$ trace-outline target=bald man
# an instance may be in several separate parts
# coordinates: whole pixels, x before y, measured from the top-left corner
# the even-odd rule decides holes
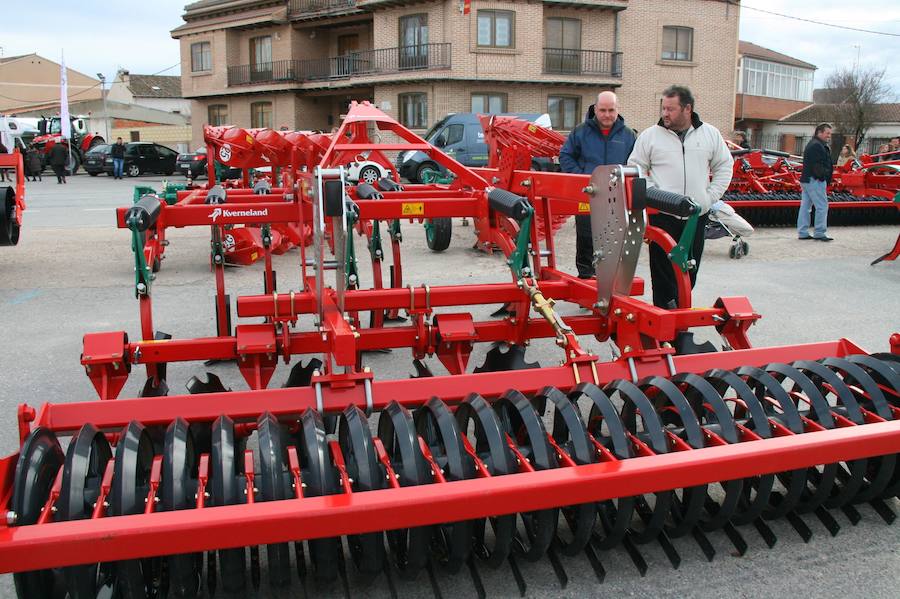
[[[618,103],[616,95],[610,91],[599,92],[596,103],[589,107],[585,121],[572,130],[560,153],[559,160],[562,172],[589,174],[599,165],[625,164],[635,144],[635,134],[625,123],[618,111]],[[576,215],[576,266],[579,278],[587,279],[595,277],[595,267],[593,263],[593,248],[590,215]]]

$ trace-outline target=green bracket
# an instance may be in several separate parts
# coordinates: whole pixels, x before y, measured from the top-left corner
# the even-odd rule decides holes
[[[681,235],[677,243],[667,257],[683,272],[687,273],[695,268],[696,264],[691,254],[694,240],[697,231],[700,214],[700,210],[699,206],[695,206],[694,212],[688,218]]]
[[[359,279],[353,239],[353,229],[357,221],[357,215],[353,212],[347,211],[346,215],[347,219],[347,228],[345,262],[345,272],[347,287],[348,289],[358,283]]]
[[[422,175],[422,183],[427,184],[450,184],[455,178],[451,172],[444,176],[440,172],[433,169],[424,169]]]
[[[225,265],[225,251],[221,233],[221,227],[217,226],[212,226],[211,247],[211,258],[213,266],[220,265]]]
[[[388,227],[388,231],[390,236],[393,241],[402,242],[402,237],[400,220],[396,219],[390,223]]]
[[[150,291],[152,279],[152,271],[146,260],[143,249],[145,240],[145,233],[137,230],[135,223],[127,222],[127,224],[132,233],[132,250],[134,255],[135,263],[134,269],[135,275],[135,296],[150,295]]]
[[[531,225],[534,214],[534,209],[531,206],[527,215],[520,223],[520,230],[516,239],[516,245],[507,262],[507,263],[512,270],[516,280],[520,279],[524,276],[530,276],[530,273],[523,275],[523,271],[530,270],[529,263],[529,256]]]
[[[261,237],[264,248],[269,248],[271,245],[271,228],[270,224],[266,223],[261,228]]]
[[[383,260],[383,253],[379,221],[375,220],[372,224],[372,231],[368,246],[373,260]]]

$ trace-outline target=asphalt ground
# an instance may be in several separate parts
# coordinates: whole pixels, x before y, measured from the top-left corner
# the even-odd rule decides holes
[[[83,333],[125,329],[131,338],[139,338],[138,306],[132,291],[133,275],[129,233],[115,228],[114,207],[130,204],[134,184],[160,187],[161,177],[122,180],[78,175],[63,187],[48,177],[27,187],[28,208],[21,242],[16,248],[0,248],[0,439],[2,455],[17,451],[16,405],[94,400],[96,396],[79,362]],[[771,550],[751,527],[741,529],[750,549],[740,557],[721,531],[709,535],[718,553],[710,564],[690,538],[674,541],[683,561],[674,570],[657,544],[640,547],[650,567],[643,578],[621,547],[599,555],[608,575],[599,586],[586,557],[562,558],[570,582],[562,589],[548,561],[521,565],[530,596],[728,597],[789,596],[840,597],[854,596],[896,598],[900,587],[900,524],[886,525],[868,505],[861,505],[862,520],[854,527],[840,511],[833,512],[842,530],[833,538],[816,518],[804,517],[815,536],[806,544],[785,520],[770,523],[779,540]],[[806,343],[846,337],[870,351],[887,351],[889,335],[900,330],[900,261],[868,266],[871,260],[891,249],[899,229],[895,226],[829,228],[835,242],[796,241],[794,229],[759,229],[749,239],[750,255],[740,260],[728,259],[729,239],[708,241],[693,304],[710,306],[719,296],[746,295],[763,318],[749,332],[756,347]],[[214,278],[208,267],[208,229],[183,229],[169,232],[171,243],[154,289],[155,327],[181,338],[211,336],[214,330]],[[454,219],[453,244],[440,255],[428,251],[421,226],[403,224],[404,279],[412,285],[508,281],[502,258],[472,251],[473,229]],[[233,365],[171,364],[168,383],[176,393],[191,376],[213,371],[234,390],[247,388]],[[411,356],[403,350],[365,355],[378,379],[407,377],[412,371]],[[227,287],[232,296],[261,291],[262,268],[257,266],[227,269]],[[519,596],[508,566],[495,571],[479,568],[489,597]],[[343,595],[343,587],[296,584],[288,593],[269,590],[264,573],[259,597]],[[298,252],[274,257],[280,289],[299,288]],[[474,586],[466,572],[453,576],[438,573],[438,583],[444,595],[475,596]],[[574,273],[574,228],[570,222],[556,237],[560,266]],[[415,582],[395,581],[401,597],[429,597],[434,593],[424,573]],[[557,349],[551,342],[534,342],[526,359],[550,365],[558,362]],[[358,585],[350,566],[350,594],[390,596],[383,576],[371,588]],[[121,397],[135,396],[144,380],[136,368]],[[608,345],[586,337],[583,344],[606,360],[611,356]],[[369,281],[364,242],[356,240],[365,286]],[[0,576],[0,597],[14,597],[11,576]],[[475,347],[469,368],[482,364],[486,348]],[[476,319],[487,318],[492,306],[476,306],[471,309]],[[280,386],[290,369],[280,366],[270,386]],[[560,302],[558,309],[563,316],[580,313],[578,307]],[[646,256],[642,256],[637,275],[649,279]],[[445,372],[436,359],[428,360],[436,374]],[[700,331],[700,337],[715,339],[714,331]],[[900,501],[890,505],[900,513]]]

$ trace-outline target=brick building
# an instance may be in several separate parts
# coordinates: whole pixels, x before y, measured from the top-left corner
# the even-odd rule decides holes
[[[193,141],[200,142],[203,123],[327,130],[337,125],[350,100],[368,100],[419,132],[449,112],[548,112],[556,128],[567,131],[580,122],[599,90],[614,89],[619,95],[623,114],[633,128],[641,129],[657,121],[662,88],[675,83],[693,87],[702,119],[728,131],[734,119],[734,67],[737,54],[739,9],[731,4],[708,0],[473,0],[467,14],[463,0],[201,0],[185,6],[184,23],[171,33],[181,44],[183,95],[192,101]]]
[[[782,118],[811,105],[813,100],[815,66],[787,55],[741,40],[739,46],[735,103],[735,128],[747,131],[750,143],[755,147],[775,149],[784,149],[784,140],[778,138],[772,126]],[[793,152],[793,140],[788,141],[789,149]]]

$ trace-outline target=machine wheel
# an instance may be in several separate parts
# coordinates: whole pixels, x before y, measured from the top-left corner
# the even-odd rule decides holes
[[[283,500],[294,496],[288,477],[287,464],[283,430],[275,417],[267,411],[258,418],[257,429],[261,470],[258,479],[259,501],[270,501]],[[271,584],[278,587],[287,586],[291,581],[290,564],[290,548],[287,543],[267,545],[268,565]]]
[[[131,163],[126,168],[126,174],[130,177],[135,177],[140,176],[142,172],[140,166],[134,163]]]
[[[73,152],[68,159],[66,166],[66,175],[71,176],[76,175],[78,171],[81,164],[80,158],[77,153]]]
[[[427,162],[420,165],[416,170],[415,176],[417,183],[423,183],[425,175],[425,171],[430,170],[438,171],[437,165],[431,162]]]
[[[426,227],[426,239],[429,248],[436,252],[441,252],[448,248],[450,244],[452,235],[452,221],[450,217],[442,217],[429,220],[430,227]]]
[[[16,468],[13,492],[10,508],[17,516],[16,525],[34,525],[40,516],[58,472],[65,459],[56,436],[50,430],[39,427],[30,432],[20,452]],[[61,571],[50,570],[13,573],[17,597],[64,597],[66,592],[62,589],[54,590]]]
[[[358,180],[361,183],[365,183],[373,185],[381,178],[381,173],[380,168],[370,165],[362,168],[359,173]]]
[[[17,244],[20,236],[20,227],[16,219],[16,199],[14,187],[4,186],[0,186],[0,246],[11,246]]]
[[[232,419],[223,415],[216,419],[212,428],[212,450],[210,464],[210,476],[211,498],[215,506],[235,505],[240,503],[243,494],[241,486],[243,463],[243,443],[236,441]],[[223,589],[226,593],[238,593],[244,590],[246,583],[246,556],[244,547],[218,550],[219,573],[221,577]]]
[[[99,174],[99,172],[89,171],[87,171],[90,176],[93,177],[97,177]]]

